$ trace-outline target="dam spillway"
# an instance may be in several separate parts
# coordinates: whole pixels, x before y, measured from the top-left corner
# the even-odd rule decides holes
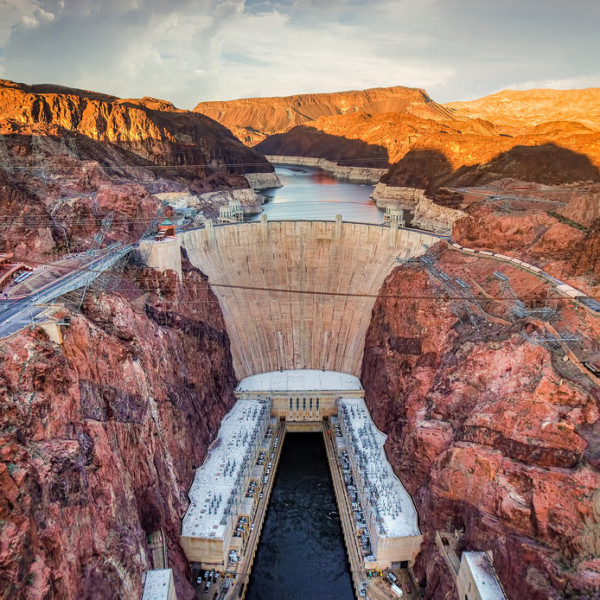
[[[253,222],[191,230],[178,234],[174,249],[164,243],[162,252],[173,257],[171,262],[176,263],[179,244],[186,250],[190,262],[208,276],[210,285],[220,303],[230,340],[235,373],[239,379],[258,373],[298,369],[322,369],[360,375],[365,337],[375,300],[385,278],[397,264],[397,258],[406,259],[423,254],[428,246],[438,241],[440,237],[423,231],[356,223],[344,223],[339,219],[335,222],[303,221]],[[177,268],[153,249],[155,266]]]

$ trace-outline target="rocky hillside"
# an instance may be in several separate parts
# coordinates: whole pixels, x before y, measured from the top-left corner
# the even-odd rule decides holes
[[[472,103],[463,103],[467,108],[448,106],[450,114],[418,114],[404,109],[384,114],[365,113],[324,116],[270,136],[255,147],[266,155],[303,156],[326,159],[343,165],[364,166],[391,166],[390,172],[382,181],[395,186],[411,186],[410,181],[427,179],[424,189],[432,196],[439,186],[468,186],[492,183],[507,177],[522,181],[549,184],[598,180],[600,163],[600,132],[597,101],[598,90],[573,90],[569,91],[545,91],[519,94],[520,102],[513,108],[508,96],[497,95]],[[413,161],[415,155],[435,157],[433,161]]]
[[[55,86],[30,86],[0,80],[0,224],[3,234],[0,238],[0,251],[10,251],[29,260],[46,261],[64,253],[91,249],[104,217],[112,215],[112,225],[105,238],[106,243],[136,241],[160,215],[161,204],[153,195],[160,192],[182,192],[196,195],[217,190],[249,188],[244,173],[274,171],[264,157],[240,143],[226,128],[201,115],[175,109],[170,103],[151,99],[123,100],[110,96]]]
[[[586,311],[577,310],[566,300],[549,301],[559,311],[550,323],[515,316],[494,272],[501,271],[528,307],[545,304],[547,287],[533,276],[493,260],[465,256],[437,245],[429,251],[435,268],[467,282],[479,302],[449,301],[443,278],[427,274],[417,263],[397,269],[387,280],[376,303],[366,343],[362,375],[368,405],[378,426],[389,435],[385,448],[395,470],[415,500],[425,541],[415,567],[428,600],[449,600],[455,597],[454,580],[435,544],[435,531],[460,532],[459,550],[492,550],[495,568],[510,600],[591,599],[600,594],[600,511],[599,384],[580,363],[580,357],[600,356],[598,341],[600,321]],[[535,341],[552,333],[585,332],[580,344],[549,346]]]
[[[0,121],[4,135],[10,134],[18,124],[51,124],[70,132],[75,132],[96,141],[111,142],[159,165],[190,165],[201,175],[222,166],[226,172],[235,172],[235,165],[241,165],[250,172],[268,172],[272,169],[264,158],[239,143],[225,127],[200,114],[177,109],[169,102],[150,98],[136,99],[122,99],[93,92],[47,85],[26,85],[0,79]]]
[[[126,271],[119,294],[89,293],[81,314],[74,313],[61,346],[50,341],[41,329],[25,330],[0,344],[0,597],[19,599],[116,599],[141,597],[142,571],[153,567],[147,543],[147,535],[161,528],[166,533],[169,562],[174,571],[178,598],[191,600],[195,596],[187,578],[188,563],[179,545],[180,521],[187,507],[187,492],[193,476],[219,426],[220,420],[233,403],[234,379],[227,335],[218,305],[202,274],[185,264],[183,285],[178,285],[173,272],[163,276],[133,269]]]
[[[149,228],[161,209],[161,204],[150,191],[187,189],[194,181],[177,176],[165,178],[149,169],[147,161],[130,152],[108,143],[96,142],[81,136],[69,135],[68,140],[76,142],[75,151],[63,145],[66,133],[62,130],[51,130],[36,126],[34,131],[4,136],[5,146],[10,162],[0,169],[0,225],[2,229],[0,240],[0,252],[12,252],[28,260],[45,262],[66,253],[91,249],[98,245],[93,236],[100,231],[103,219],[112,213],[112,224],[105,237],[105,242],[134,242]]]
[[[308,156],[323,158],[347,165],[361,166],[366,162],[370,164],[377,160],[380,166],[392,165],[387,181],[394,185],[403,185],[396,172],[405,170],[411,178],[427,174],[427,179],[459,185],[472,185],[479,179],[489,182],[509,176],[526,181],[550,183],[578,180],[597,180],[600,163],[600,133],[560,126],[556,129],[542,128],[514,136],[500,135],[490,123],[482,121],[433,121],[402,114],[356,115],[323,118],[295,128],[286,133],[271,136],[256,146],[257,150],[269,155]],[[404,159],[421,152],[440,156],[433,162],[424,162],[413,171],[414,164],[398,164]],[[539,146],[544,147],[540,151],[528,149]]]
[[[537,139],[530,136],[508,141],[504,138],[491,139],[488,145],[482,140],[475,141],[470,148],[466,140],[458,140],[450,149],[432,140],[428,148],[412,149],[397,162],[392,165],[387,173],[382,177],[381,182],[391,186],[412,187],[426,190],[433,197],[441,187],[498,187],[506,180],[539,184],[543,186],[560,186],[566,184],[579,184],[587,186],[600,181],[600,154],[592,158],[584,153],[572,150],[568,146],[579,146],[583,141],[572,138],[559,144],[542,137]],[[589,153],[595,152],[594,143],[600,140],[599,134],[589,147]],[[536,191],[534,187],[527,191],[535,198]],[[476,155],[480,159],[476,162],[471,162]]]
[[[549,122],[568,123],[577,123],[584,127],[594,131],[600,131],[600,88],[567,90],[535,89],[518,91],[507,90],[472,101],[447,103],[443,105],[456,116],[483,119],[493,122],[497,127],[504,129],[508,133],[538,126]]]
[[[403,113],[434,120],[452,119],[451,113],[431,99],[424,90],[397,86],[386,88],[376,88],[359,91],[351,91],[335,93],[307,94],[284,97],[264,98],[253,98],[219,102],[200,102],[193,111],[206,115],[228,127],[238,138],[248,145],[253,146],[270,135],[285,132],[294,127],[325,117],[362,113],[367,114]]]

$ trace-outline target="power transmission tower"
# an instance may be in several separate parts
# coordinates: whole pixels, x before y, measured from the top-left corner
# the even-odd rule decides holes
[[[426,266],[426,270],[431,277],[435,278],[445,291],[450,301],[450,305],[459,322],[463,322],[463,316],[460,311],[458,303],[461,299],[465,314],[475,329],[479,330],[481,318],[487,321],[487,314],[483,309],[480,303],[474,296],[470,287],[466,282],[459,278],[453,280],[437,263],[434,267],[432,258],[421,256],[420,259]],[[439,288],[434,285],[434,293],[436,297],[440,297]],[[476,312],[472,309],[475,308]]]
[[[79,157],[77,148],[75,138],[69,137],[70,138],[60,137],[60,153],[66,156],[69,156],[77,159]]]
[[[31,140],[32,165],[34,174],[37,178],[45,180],[47,179],[46,159],[44,151],[42,147],[41,136],[33,133]]]
[[[2,168],[9,174],[13,174],[14,170],[13,166],[8,149],[4,136],[0,132],[0,168]]]
[[[504,297],[512,303],[510,309],[511,319],[514,323],[516,319],[528,317],[535,317],[546,321],[555,315],[556,311],[548,305],[548,293],[546,299],[545,306],[536,308],[527,308],[523,302],[518,297],[511,285],[508,277],[497,270],[494,274],[500,283],[500,288]]]
[[[102,219],[100,229],[94,236],[95,247],[87,251],[88,256],[93,257],[97,254],[107,233],[111,229],[114,213],[110,212]],[[78,311],[80,311],[87,291],[90,284],[87,284],[84,288],[79,304]]]

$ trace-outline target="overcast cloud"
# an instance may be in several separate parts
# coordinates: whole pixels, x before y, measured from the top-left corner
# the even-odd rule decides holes
[[[0,0],[0,77],[28,83],[52,83],[110,93],[122,97],[152,96],[166,99],[183,108],[193,108],[198,101],[356,89],[396,85],[424,87],[437,102],[472,99],[504,89],[600,87],[600,36],[596,30],[600,21],[600,2],[593,0],[277,0]]]

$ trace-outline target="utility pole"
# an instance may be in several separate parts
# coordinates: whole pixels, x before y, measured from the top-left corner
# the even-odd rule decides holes
[[[13,174],[14,170],[13,166],[5,139],[5,137],[0,132],[0,168],[2,168],[9,174]]]
[[[47,179],[46,158],[42,147],[41,136],[38,134],[32,134],[31,141],[32,166],[34,175],[38,178],[45,180]]]

